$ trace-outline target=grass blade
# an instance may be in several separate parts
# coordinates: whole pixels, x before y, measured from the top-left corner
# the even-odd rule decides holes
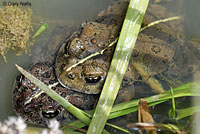
[[[50,96],[50,97],[56,101],[65,108],[76,117],[84,123],[88,125],[90,122],[90,118],[85,115],[87,114],[84,114],[84,112],[74,106],[58,94],[53,90],[39,80],[29,73],[27,72],[22,68],[17,65],[16,64],[17,69],[27,78],[33,82],[36,86],[40,87],[40,89]]]
[[[38,30],[32,37],[32,39],[36,38],[38,36],[44,31],[47,29],[47,24],[42,24],[40,28]]]
[[[133,48],[137,38],[137,36],[140,30],[141,25],[149,0],[131,0],[128,9],[119,39],[118,43],[117,44],[113,58],[103,89],[98,103],[93,117],[88,130],[88,134],[98,134],[102,133],[102,131],[112,108],[112,106],[116,97],[124,75],[129,62],[130,56],[131,58]]]
[[[86,125],[90,125],[89,124],[91,120],[88,114],[74,106],[70,103],[64,98],[62,97],[49,87],[43,83],[31,74],[26,71],[22,68],[17,65],[16,64],[17,69],[27,78],[30,80],[44,92],[57,102],[70,112],[72,114]],[[103,130],[104,134],[108,134],[110,133],[105,130]]]
[[[138,110],[138,104],[139,100],[131,100],[133,101],[125,102],[121,103],[114,106],[111,111],[110,116],[109,114],[108,119],[112,119],[118,117],[134,112]],[[175,98],[187,96],[200,96],[200,84],[197,80],[197,82],[194,82],[188,83],[174,89],[173,90],[173,97]],[[153,106],[164,102],[172,98],[171,91],[170,91],[165,92],[165,93],[148,97],[144,98],[148,103],[149,106]],[[187,116],[192,115],[195,111],[198,112],[198,106],[194,106],[195,108],[188,113],[189,112],[184,112],[189,110],[187,108],[180,112],[180,110],[177,110],[178,114],[177,120],[181,119]],[[70,123],[69,124],[73,126],[80,127],[80,128],[85,126],[84,124],[77,120]]]
[[[195,105],[197,106],[188,107],[190,108],[180,109],[176,109],[177,113],[176,121],[177,120],[178,120],[192,115],[197,112],[200,112],[200,105]]]

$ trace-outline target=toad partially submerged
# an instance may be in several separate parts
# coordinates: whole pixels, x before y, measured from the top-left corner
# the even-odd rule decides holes
[[[115,46],[109,47],[107,46],[111,43],[118,37],[126,11],[129,2],[117,2],[110,6],[105,10],[99,13],[97,18],[93,21],[83,23],[80,29],[75,32],[69,37],[64,42],[57,53],[56,47],[51,56],[49,65],[47,62],[35,64],[29,71],[31,73],[73,104],[74,105],[80,108],[88,110],[94,108],[98,95],[101,91],[104,82],[109,68]],[[198,52],[198,46],[185,40],[184,39],[181,22],[182,21],[170,22],[166,24],[159,24],[145,30],[140,33],[129,65],[123,80],[117,101],[119,102],[132,99],[134,95],[133,85],[144,83],[149,84],[151,88],[159,87],[163,90],[173,86],[174,87],[185,82],[190,81],[193,73],[198,71],[200,55]],[[49,97],[44,93],[29,80],[20,75],[16,79],[13,100],[13,107],[17,114],[21,116],[27,121],[43,125],[50,119],[55,118],[63,124],[72,120],[73,116],[70,114],[56,102]],[[150,4],[147,10],[143,23],[144,26],[156,20],[172,16],[172,14],[167,12],[166,8],[155,4]],[[83,59],[94,53],[101,51],[106,48],[107,48],[103,54],[93,57],[67,71],[68,68]],[[57,45],[60,43],[56,43],[52,45]],[[51,58],[55,56],[55,60]],[[165,88],[161,86],[165,84]]]
[[[176,22],[170,22],[166,24],[160,24],[150,27],[139,34],[130,63],[126,72],[122,85],[130,85],[137,81],[141,81],[141,79],[156,91],[161,93],[165,91],[160,83],[152,77],[156,76],[159,80],[164,79],[167,84],[166,88],[178,86],[189,79],[183,79],[187,76],[189,76],[199,68],[199,58],[198,47],[188,41],[184,40],[182,26],[181,24],[182,20],[176,20]],[[73,90],[89,94],[99,94],[101,90],[110,65],[115,46],[110,47],[101,55],[99,55],[87,60],[83,63],[71,68],[70,67],[92,54],[99,52],[109,46],[119,35],[122,19],[120,16],[116,19],[116,14],[124,14],[122,9],[119,11],[111,7],[106,10],[101,12],[98,16],[96,22],[88,22],[83,25],[80,31],[75,33],[68,39],[65,42],[58,52],[56,63],[56,74],[60,83],[64,86],[72,89]],[[152,22],[165,17],[172,17],[172,14],[167,12],[164,7],[154,4],[150,4],[147,10],[147,12],[144,18],[143,25],[144,26]],[[159,9],[159,13],[155,12]],[[115,5],[116,7],[120,5]]]

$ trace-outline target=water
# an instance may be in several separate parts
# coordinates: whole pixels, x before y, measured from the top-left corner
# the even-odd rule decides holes
[[[98,12],[106,8],[111,2],[107,0],[84,0],[84,2],[81,0],[56,0],[58,1],[52,0],[42,0],[38,1],[28,0],[31,4],[30,8],[32,9],[33,13],[33,20],[34,32],[39,28],[41,22],[46,22],[48,25],[48,29],[39,37],[37,39],[35,45],[45,44],[47,42],[51,32],[55,26],[60,25],[72,25],[76,26],[81,24],[83,22],[90,19],[95,18]],[[19,73],[16,69],[15,64],[17,64],[25,68],[29,67],[31,60],[31,53],[29,53],[20,57],[15,56],[15,54],[11,51],[6,55],[8,63],[4,63],[2,57],[0,57],[0,92],[1,90],[0,99],[0,120],[5,120],[8,116],[15,115],[12,109],[12,96],[13,84],[14,80]],[[168,7],[175,12],[182,14],[185,18],[184,25],[184,29],[188,39],[194,38],[199,40],[200,36],[200,31],[199,27],[200,21],[200,7],[199,9],[200,1],[198,0],[175,0],[173,3],[167,2],[160,3]],[[4,2],[9,2],[8,0],[0,0],[0,7],[2,7]],[[14,0],[10,2],[28,2],[26,0]],[[31,48],[33,49],[36,47],[34,46]]]

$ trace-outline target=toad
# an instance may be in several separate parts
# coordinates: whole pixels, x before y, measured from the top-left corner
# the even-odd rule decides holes
[[[173,22],[168,22],[165,24],[160,23],[144,30],[139,34],[130,63],[124,77],[121,88],[124,85],[131,85],[136,82],[141,80],[146,83],[157,92],[161,93],[170,87],[175,87],[189,80],[184,78],[186,76],[190,76],[199,69],[199,59],[198,46],[191,42],[185,40],[182,25],[183,20],[181,19]],[[101,12],[98,16],[96,21],[84,23],[79,32],[77,32],[67,39],[60,49],[57,56],[56,63],[56,74],[60,83],[64,86],[76,91],[91,94],[99,94],[103,86],[111,61],[115,46],[108,47],[119,35],[120,29],[122,24],[122,20],[121,16],[117,17],[117,14],[125,15],[125,11],[121,10],[119,11],[110,7],[106,10]],[[172,13],[168,12],[166,8],[156,4],[150,4],[144,17],[143,26],[145,26],[154,21],[168,17],[173,17]],[[82,59],[86,58],[92,54],[100,52],[106,48],[108,48],[103,54],[95,56],[78,65],[71,68],[75,64],[79,63]],[[167,86],[163,87],[159,81],[164,80]],[[159,9],[159,13],[155,12]],[[116,7],[120,5],[115,5]]]
[[[65,39],[59,50],[55,49],[51,55],[50,65],[44,62],[35,64],[29,71],[39,79],[48,85],[54,90],[73,104],[79,108],[88,110],[94,108],[96,101],[101,90],[107,74],[115,47],[115,45],[108,47],[119,35],[119,34],[128,4],[127,2],[117,2],[100,12],[94,21],[84,22],[79,30],[78,30]],[[134,95],[133,85],[144,83],[148,84],[153,89],[161,88],[160,89],[155,92],[162,92],[170,87],[175,87],[183,83],[190,81],[194,72],[197,72],[199,68],[199,62],[200,56],[198,52],[199,48],[196,44],[185,40],[181,24],[183,20],[158,24],[146,29],[139,34],[131,60],[124,77],[118,96],[121,100],[116,102],[126,101],[132,99]],[[62,124],[71,121],[74,117],[70,114],[57,103],[45,94],[40,91],[33,83],[20,75],[16,78],[13,100],[13,105],[17,114],[21,116],[27,121],[45,126],[49,119],[55,118]],[[150,4],[144,17],[143,26],[145,26],[158,19],[174,16],[166,10],[166,8],[156,4]],[[94,53],[102,51],[105,48],[105,53],[93,57],[76,66],[69,70],[68,68]],[[157,10],[161,11],[158,14]]]

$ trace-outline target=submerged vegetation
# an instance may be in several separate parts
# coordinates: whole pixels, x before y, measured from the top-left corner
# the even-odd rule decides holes
[[[48,26],[47,25],[46,23],[42,24],[41,26],[37,31],[32,37],[32,39],[36,38],[38,36],[44,31],[46,30]]]
[[[32,13],[31,9],[28,8],[24,9],[19,8],[21,7],[13,6],[7,6],[3,8],[0,8],[0,53],[3,57],[5,62],[7,62],[5,54],[11,49],[16,51],[17,53],[17,55],[21,55],[22,52],[27,52],[27,50],[32,43],[30,42],[29,41],[30,35],[30,31],[32,27],[31,23],[31,19]]]

